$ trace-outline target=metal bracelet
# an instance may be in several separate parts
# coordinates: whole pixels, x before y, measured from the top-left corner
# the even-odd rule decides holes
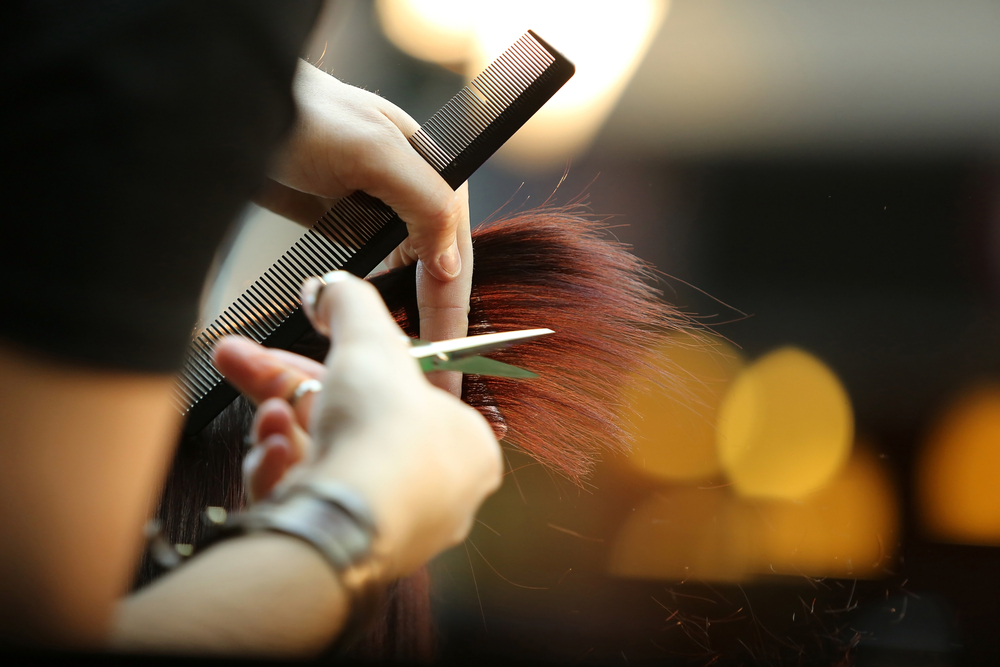
[[[211,543],[232,536],[254,532],[271,531],[293,536],[308,543],[324,557],[337,574],[340,584],[350,599],[351,609],[350,626],[361,629],[380,607],[384,583],[382,571],[372,556],[372,548],[377,534],[374,519],[366,503],[349,488],[336,482],[314,481],[297,484],[278,496],[258,503],[242,513],[206,512],[205,519],[217,527],[217,533]]]

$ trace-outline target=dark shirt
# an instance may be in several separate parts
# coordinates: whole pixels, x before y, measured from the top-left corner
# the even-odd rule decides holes
[[[176,370],[182,364],[196,318],[200,292],[218,243],[262,179],[270,156],[293,120],[294,108],[290,87],[297,56],[319,9],[320,2],[264,2],[245,0],[138,1],[19,0],[4,3],[0,23],[0,225],[0,337],[55,358],[92,366],[155,372]]]

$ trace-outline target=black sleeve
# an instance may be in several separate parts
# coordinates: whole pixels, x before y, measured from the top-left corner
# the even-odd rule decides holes
[[[227,228],[262,179],[269,158],[295,115],[290,85],[300,49],[319,10],[319,2],[261,2],[245,0],[140,1],[8,0],[0,11],[0,193],[0,338],[63,360],[102,367],[160,372],[180,367],[197,317],[198,298],[215,249]]]

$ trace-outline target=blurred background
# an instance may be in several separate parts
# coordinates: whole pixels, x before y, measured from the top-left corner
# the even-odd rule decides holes
[[[666,338],[650,358],[688,371],[678,392],[635,384],[622,390],[635,411],[636,446],[631,456],[607,457],[581,488],[511,452],[503,489],[486,504],[469,540],[433,563],[434,600],[444,658],[525,659],[583,664],[754,663],[961,664],[1000,656],[992,631],[1000,625],[1000,162],[1000,5],[991,0],[806,3],[791,1],[667,0],[460,2],[456,0],[338,0],[327,7],[305,57],[348,83],[376,91],[423,122],[525,30],[532,28],[577,64],[578,74],[471,182],[473,224],[496,213],[585,195],[595,213],[613,216],[614,234],[661,270],[663,296],[712,327],[716,345],[702,348]],[[229,303],[300,235],[302,229],[252,206],[231,242],[205,306],[206,319]]]

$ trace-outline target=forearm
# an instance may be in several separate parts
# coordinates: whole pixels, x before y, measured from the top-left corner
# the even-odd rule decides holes
[[[147,653],[296,656],[313,656],[333,642],[348,614],[348,600],[332,568],[315,549],[299,539],[274,533],[260,533],[222,542],[148,588],[120,603],[112,634],[112,648],[122,651]]]
[[[0,641],[53,646],[94,648],[104,644],[116,598],[126,589],[142,539],[142,525],[148,515],[152,489],[159,487],[181,421],[170,400],[174,380],[170,375],[140,374],[98,370],[61,363],[0,343],[0,518]]]

